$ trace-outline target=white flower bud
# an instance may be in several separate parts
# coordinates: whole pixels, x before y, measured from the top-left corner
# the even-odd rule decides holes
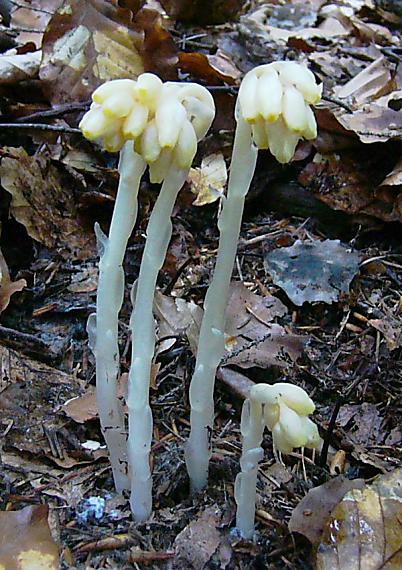
[[[197,138],[192,124],[187,119],[182,126],[174,152],[175,161],[180,169],[188,169],[190,168],[195,155],[197,151]]]
[[[157,107],[155,115],[155,119],[158,132],[158,138],[161,148],[167,148],[172,149],[176,144],[182,127],[186,118],[186,113],[182,104],[174,97],[170,97],[163,100]]]
[[[300,138],[298,134],[289,130],[285,124],[282,118],[275,122],[266,124],[266,129],[268,138],[269,148],[270,151],[281,164],[288,163],[293,158],[298,142]]]
[[[133,107],[131,112],[126,119],[123,126],[123,133],[126,138],[130,138],[134,139],[140,136],[146,126],[148,120],[149,112],[148,107],[142,104],[138,104]]]
[[[105,99],[102,105],[102,110],[107,117],[113,118],[117,118],[117,119],[126,117],[130,112],[133,106],[134,101],[132,97],[128,94],[124,92],[116,93]]]
[[[294,86],[287,86],[285,89],[282,102],[282,113],[284,121],[289,130],[302,135],[304,132],[307,126],[306,107],[303,96]]]
[[[264,72],[258,80],[257,105],[260,113],[265,121],[272,122],[276,121],[279,117],[282,111],[282,104],[283,88],[277,73],[273,68]]]
[[[139,152],[147,163],[151,163],[157,160],[161,151],[161,147],[159,143],[159,135],[157,126],[155,120],[152,120],[146,127],[143,132],[141,138],[141,144]]]
[[[258,96],[258,78],[254,70],[251,70],[244,78],[240,86],[238,97],[242,115],[245,121],[252,123],[256,121],[259,111],[257,104]]]
[[[303,137],[309,140],[315,137],[317,131],[315,117],[308,104],[318,102],[322,90],[322,86],[317,85],[313,73],[304,66],[295,62],[276,62],[260,66],[247,73],[240,87],[238,101],[236,107],[236,119],[241,118],[252,125],[252,134],[255,145],[262,150],[268,147],[280,163],[288,163],[293,157],[298,141]],[[265,134],[261,127],[264,123]]]
[[[92,96],[92,100],[96,103],[101,104],[105,102],[107,98],[111,97],[117,93],[125,93],[134,96],[135,85],[135,81],[128,79],[122,79],[120,80],[115,80],[109,81],[105,83],[100,86],[93,92]]]
[[[322,84],[317,85],[314,75],[309,69],[302,64],[296,62],[292,62],[279,62],[274,64],[278,70],[280,75],[280,78],[288,83],[293,84],[302,94],[307,103],[312,104],[316,104],[320,100],[322,92]]]

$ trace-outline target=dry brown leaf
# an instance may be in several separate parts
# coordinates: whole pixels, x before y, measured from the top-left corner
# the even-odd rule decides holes
[[[201,206],[215,202],[224,195],[224,191],[227,179],[227,170],[225,161],[222,153],[217,153],[207,156],[202,160],[200,168],[191,168],[188,177],[191,191],[196,194],[196,198],[192,205],[196,206]]]
[[[360,569],[369,570],[399,570],[402,566],[402,542],[401,538],[402,506],[402,467],[375,480],[372,485],[368,485],[361,489],[355,489],[348,492],[332,512],[325,529],[325,533],[317,552],[316,570],[356,570]]]
[[[384,423],[384,419],[375,405],[370,403],[364,402],[363,404],[347,405],[342,406],[337,418],[337,423],[346,429],[348,439],[357,445],[361,445],[366,447],[372,445],[377,445],[384,440],[385,434],[382,429]]]
[[[26,507],[18,511],[8,511],[0,512],[0,570],[59,570],[58,546],[53,541],[48,523],[48,508],[45,504]]]
[[[41,47],[42,39],[48,22],[55,11],[60,7],[64,0],[19,0],[13,8],[11,19],[11,26],[18,31],[18,40],[19,44],[26,44],[32,42],[39,48]]]
[[[390,352],[402,346],[402,338],[401,321],[389,316],[386,318],[382,319],[372,319],[368,321],[371,326],[382,333],[386,341],[387,347]]]
[[[398,190],[396,186],[396,193],[391,195],[376,190],[376,183],[381,184],[381,175],[378,169],[383,168],[384,156],[379,153],[373,156],[371,160],[362,162],[358,152],[355,153],[349,149],[323,155],[318,152],[314,158],[301,172],[299,176],[299,182],[313,192],[317,197],[331,208],[353,214],[361,213],[376,217],[385,221],[395,221],[402,220],[402,213],[398,208]]]
[[[0,249],[0,314],[6,309],[9,304],[11,296],[16,292],[22,291],[27,285],[26,279],[20,279],[14,282],[11,281],[9,272],[7,264]]]
[[[365,487],[363,479],[349,480],[342,476],[338,476],[315,488],[309,490],[308,494],[303,498],[293,511],[289,523],[289,530],[292,532],[297,532],[303,535],[314,545],[320,544],[319,543],[332,511],[346,493],[353,489]]]
[[[95,255],[96,250],[93,232],[82,227],[78,218],[75,196],[70,188],[65,188],[64,184],[68,177],[60,170],[43,153],[30,157],[21,146],[20,148],[5,148],[15,158],[3,158],[0,167],[1,185],[12,195],[11,212],[14,218],[24,226],[31,237],[50,248],[59,248],[62,255],[69,258],[84,259]]]
[[[239,69],[234,64],[226,54],[219,49],[214,55],[208,55],[197,52],[190,52],[192,53],[182,52],[179,55],[179,68],[197,78],[201,78],[210,85],[219,85],[224,82],[232,84],[240,77],[241,73]]]
[[[0,56],[0,85],[12,84],[34,78],[37,76],[42,55],[40,51],[30,52],[23,54],[4,54]]]
[[[262,367],[277,366],[284,367],[291,360],[296,360],[301,355],[306,339],[297,335],[287,333],[283,327],[273,321],[277,318],[286,315],[287,309],[280,300],[272,296],[263,297],[250,291],[240,282],[232,282],[230,290],[230,295],[227,308],[226,325],[225,331],[226,335],[226,352],[224,364],[234,364],[243,368],[247,368],[255,366]]]
[[[206,508],[196,520],[194,520],[177,535],[174,543],[175,549],[175,561],[178,568],[185,568],[188,570],[198,570],[205,567],[211,559],[215,555],[220,563],[217,567],[222,568],[226,568],[225,559],[231,559],[231,550],[229,542],[218,529],[221,525],[222,512],[215,506]]]
[[[164,79],[172,79],[176,77],[175,65],[177,60],[175,45],[169,33],[163,28],[161,16],[159,12],[145,8],[136,13],[134,19],[131,10],[118,7],[115,2],[104,0],[89,0],[84,3],[79,0],[68,0],[50,21],[43,40],[43,58],[40,71],[40,78],[44,81],[48,97],[54,103],[86,100],[99,84],[110,79],[123,78],[135,78],[144,71],[152,71],[158,74]]]

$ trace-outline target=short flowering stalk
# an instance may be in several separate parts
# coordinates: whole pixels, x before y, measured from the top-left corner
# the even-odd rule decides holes
[[[320,444],[320,439],[316,425],[308,417],[315,409],[314,404],[305,391],[297,386],[284,383],[278,383],[273,385],[257,384],[251,388],[249,398],[244,402],[241,423],[241,431],[243,438],[242,456],[240,460],[241,472],[237,475],[235,485],[235,499],[237,504],[236,527],[243,538],[252,539],[254,532],[254,526],[258,464],[264,455],[261,445],[265,425],[272,433],[274,449],[284,453],[290,453],[294,448],[301,447],[315,448]]]
[[[254,173],[258,149],[269,149],[279,162],[286,163],[292,159],[298,141],[302,138],[311,139],[316,136],[316,125],[314,115],[309,105],[318,102],[322,88],[316,84],[313,74],[302,65],[292,62],[276,62],[255,68],[246,75],[240,87],[236,110],[237,122],[227,195],[218,224],[220,235],[217,259],[212,280],[206,295],[194,374],[190,385],[191,427],[190,437],[186,447],[186,462],[193,492],[201,490],[207,483],[209,461],[211,454],[209,438],[213,427],[213,398],[216,370],[224,354],[225,311],[227,304],[231,275],[235,259],[245,199]]]

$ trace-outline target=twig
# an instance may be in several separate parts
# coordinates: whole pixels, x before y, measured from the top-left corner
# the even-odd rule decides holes
[[[68,103],[64,105],[60,105],[53,108],[40,111],[16,119],[16,123],[25,123],[29,121],[41,118],[55,117],[59,117],[71,112],[85,110],[89,108],[91,102],[86,100],[85,102],[75,103]]]
[[[75,134],[82,134],[80,129],[61,125],[51,125],[39,123],[0,123],[0,128],[9,129],[23,129],[27,130],[29,129],[47,131],[52,131],[68,133]]]

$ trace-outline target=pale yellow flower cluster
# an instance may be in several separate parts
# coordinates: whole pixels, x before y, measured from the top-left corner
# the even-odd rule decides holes
[[[253,386],[250,392],[250,399],[261,403],[264,408],[264,423],[272,433],[273,442],[276,449],[284,453],[290,453],[293,448],[302,447],[314,448],[318,446],[320,438],[317,427],[308,417],[315,409],[314,403],[303,389],[295,385],[283,383],[278,383],[273,385],[259,384]]]
[[[154,74],[144,73],[135,80],[126,79],[109,81],[95,90],[92,96],[93,102],[90,109],[84,116],[79,126],[87,139],[99,141],[105,149],[111,152],[118,152],[127,140],[133,140],[135,151],[141,155],[150,168],[150,177],[152,182],[161,182],[172,162],[180,169],[186,169],[190,167],[197,149],[197,142],[205,135],[211,124],[215,111],[214,103],[211,94],[203,87],[194,83],[163,82]]]
[[[240,86],[237,109],[237,113],[242,115],[245,121],[251,124],[254,143],[260,149],[268,149],[280,163],[287,163],[292,159],[298,142],[302,137],[308,140],[314,139],[317,135],[316,119],[309,105],[317,103],[320,99],[323,85],[318,85],[312,72],[300,63],[284,61],[259,66],[247,73]]]

